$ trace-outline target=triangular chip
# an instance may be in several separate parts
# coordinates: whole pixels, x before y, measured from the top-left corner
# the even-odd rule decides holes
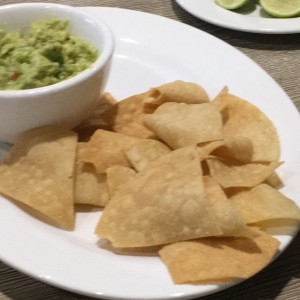
[[[235,136],[237,135],[246,137],[250,139],[253,145],[253,152],[252,161],[278,161],[279,159],[280,149],[279,140],[276,129],[270,119],[260,110],[256,106],[236,96],[227,93],[224,91],[212,102],[218,106],[222,113],[224,124],[223,132],[225,138]]]
[[[223,191],[221,187],[216,183],[214,179],[208,176],[204,176],[204,185],[207,199],[209,200],[211,209],[214,214],[216,218],[216,222],[222,230],[222,236],[238,236],[251,237],[255,236],[255,232],[249,227],[247,227],[238,214],[234,207],[228,199],[226,195]]]
[[[101,119],[108,125],[107,129],[120,133],[141,138],[151,138],[155,137],[152,131],[145,127],[143,120],[145,114],[144,109],[144,99],[145,93],[132,96],[121,101],[116,104],[110,109],[101,115]]]
[[[145,169],[136,175],[133,180],[119,187],[114,196],[104,210],[96,229],[96,234],[107,239],[116,247],[134,247],[151,246],[205,236],[214,236],[222,233],[217,224],[214,215],[210,210],[209,203],[205,196],[199,159],[196,149],[192,147],[185,147],[169,153],[153,162]]]
[[[107,184],[109,192],[110,197],[112,197],[115,191],[117,190],[119,186],[126,183],[133,178],[136,174],[136,173],[133,169],[126,167],[118,165],[116,165],[111,167],[106,170],[107,180]]]
[[[145,115],[144,120],[145,125],[157,135],[158,137],[172,148],[175,149],[186,146],[195,145],[199,143],[207,142],[222,139],[222,120],[221,115],[216,106],[210,103],[198,104],[190,104],[170,102],[169,103],[165,103],[158,107],[156,111],[152,114]]]
[[[138,172],[146,168],[150,162],[170,152],[170,148],[161,142],[151,139],[141,139],[137,141],[125,151],[126,156],[130,162],[133,166]]]
[[[226,97],[228,95],[229,91],[228,87],[226,86],[225,85],[222,89],[212,101],[213,103],[217,104],[218,107],[221,112],[224,108],[225,108],[226,104],[227,103],[222,101],[223,97]]]
[[[280,164],[279,162],[260,163],[240,164],[233,164],[235,163],[225,161],[215,157],[211,157],[206,159],[209,169],[211,175],[223,188],[238,187],[252,187],[257,185],[263,182]]]
[[[268,176],[264,182],[265,183],[273,187],[274,188],[279,189],[283,187],[284,185],[283,181],[281,179],[277,173],[275,172],[272,173]]]
[[[138,140],[138,138],[133,137],[118,133],[102,130],[100,129],[96,131],[88,142],[82,144],[81,156],[81,160],[86,163],[90,163],[94,165],[96,172],[100,174],[106,172],[106,169],[114,165],[119,165],[127,167],[130,167],[130,164],[125,155],[124,152],[126,150]]]
[[[216,150],[212,152],[212,155],[227,159],[228,160],[236,160],[240,162],[247,163],[248,163],[252,162],[253,152],[253,146],[251,141],[248,137],[235,135],[235,136],[225,138],[224,141],[224,145],[220,147],[216,148]]]
[[[99,206],[104,206],[108,203],[109,199],[108,189],[107,184],[106,174],[97,174],[95,168],[92,164],[82,162],[81,157],[83,143],[79,143],[78,145],[76,165],[75,184],[74,190],[75,196],[75,203],[80,204],[87,204]]]
[[[220,147],[224,146],[225,144],[224,140],[219,140],[221,141],[215,141],[202,143],[197,145],[197,149],[199,156],[199,158],[201,162],[207,158],[208,157],[209,157],[212,152]]]
[[[195,83],[182,81],[177,79],[176,81],[172,82],[156,87],[152,88],[146,93],[144,101],[145,105],[145,110],[151,113],[160,105],[167,102],[174,102],[192,104],[196,104],[209,102],[209,98],[205,90],[199,85]]]
[[[107,204],[109,200],[109,196],[107,184],[107,179],[105,174],[97,174],[93,165],[82,163],[77,168],[77,173],[75,179],[75,204],[86,204],[99,206],[103,207]]]
[[[92,134],[98,129],[106,129],[106,130],[110,129],[110,126],[104,120],[102,116],[104,112],[108,110],[114,105],[118,102],[117,101],[110,93],[106,92],[101,95],[97,104],[91,115],[86,119],[78,126],[73,130],[78,133],[80,142],[81,141],[87,141]]]
[[[24,204],[31,209],[35,210],[42,214],[55,224],[65,229],[73,229],[74,225],[74,208],[73,181],[75,157],[77,144],[77,135],[71,131],[55,127],[44,127],[31,130],[23,135],[20,139],[14,146],[5,162],[0,167],[0,192],[4,195],[20,203]]]
[[[248,238],[233,238],[225,237],[219,238],[215,237],[177,243],[171,244],[164,247],[158,252],[166,265],[173,280],[176,284],[189,283],[218,283],[235,279],[245,279],[252,276],[261,270],[270,263],[276,254],[279,245],[279,241],[266,233],[261,231],[257,231],[258,236],[252,239]]]
[[[252,161],[253,149],[251,140],[246,137],[238,136],[232,136],[234,137],[227,138],[223,140],[218,141],[214,141],[200,144],[197,145],[197,149],[198,149],[201,161],[208,157],[210,155],[217,156],[229,160],[237,161],[245,163],[248,163]]]
[[[230,198],[230,199],[236,210],[244,221],[248,224],[255,223],[277,219],[289,219],[300,220],[300,210],[298,206],[291,200],[286,197],[281,193],[275,189],[270,186],[265,184],[261,184],[251,189],[240,192]]]

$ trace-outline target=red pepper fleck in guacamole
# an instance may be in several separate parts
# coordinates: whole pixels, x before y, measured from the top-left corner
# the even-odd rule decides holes
[[[27,34],[20,32],[10,32],[0,29],[0,90],[20,90],[36,88],[54,84],[69,78],[90,67],[99,55],[98,50],[87,42],[70,34],[70,24],[68,20],[51,19],[49,20],[43,20],[32,23]]]

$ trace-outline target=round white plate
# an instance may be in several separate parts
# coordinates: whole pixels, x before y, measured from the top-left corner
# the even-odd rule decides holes
[[[247,99],[262,109],[276,123],[282,144],[282,160],[287,162],[280,168],[280,173],[286,185],[282,191],[300,205],[300,143],[297,137],[300,130],[300,119],[297,111],[285,93],[262,69],[240,52],[215,37],[192,27],[161,17],[139,12],[114,8],[94,8],[82,9],[104,20],[111,26],[116,38],[116,49],[113,60],[112,71],[107,88],[116,98],[121,99],[133,94],[143,92],[154,86],[178,79],[196,82],[206,88],[210,96],[213,97],[227,84],[232,92]],[[0,259],[17,269],[47,283],[75,292],[95,297],[114,299],[179,299],[200,296],[215,292],[229,285],[174,285],[165,267],[158,257],[117,255],[100,247],[98,240],[93,231],[102,212],[78,212],[75,232],[69,232],[57,229],[41,222],[26,214],[6,199],[0,198]],[[281,242],[281,251],[289,244],[298,228],[289,228],[289,233],[276,236]]]
[[[254,8],[244,10],[243,12],[238,12],[227,10],[217,5],[214,0],[175,0],[179,5],[188,12],[198,18],[210,23],[223,27],[241,31],[250,32],[270,34],[277,34],[300,33],[300,17],[284,19],[270,17],[264,12],[258,4],[254,4]]]

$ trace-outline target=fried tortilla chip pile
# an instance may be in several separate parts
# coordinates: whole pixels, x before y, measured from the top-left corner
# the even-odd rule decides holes
[[[176,81],[149,90],[144,93],[130,97],[117,103],[110,94],[104,94],[95,112],[80,126],[73,131],[52,127],[34,129],[23,136],[0,167],[0,192],[17,203],[21,203],[58,226],[71,230],[74,225],[74,204],[88,204],[104,207],[95,231],[98,236],[109,241],[115,251],[130,254],[137,252],[146,253],[156,249],[169,271],[175,283],[215,283],[250,277],[267,265],[276,255],[279,245],[279,241],[264,230],[270,226],[282,226],[285,221],[299,222],[300,210],[294,202],[286,197],[278,189],[283,185],[275,170],[282,164],[279,160],[279,140],[275,127],[265,114],[252,104],[231,94],[224,88],[216,98],[210,101],[205,90],[195,83]]]

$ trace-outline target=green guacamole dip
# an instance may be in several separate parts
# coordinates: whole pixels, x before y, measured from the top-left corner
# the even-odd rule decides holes
[[[98,50],[86,42],[77,37],[70,34],[70,23],[66,20],[51,19],[32,23],[27,34],[23,34],[20,32],[6,32],[0,28],[0,90],[18,90],[29,89],[51,85],[71,77],[90,67],[93,62],[98,58]]]

